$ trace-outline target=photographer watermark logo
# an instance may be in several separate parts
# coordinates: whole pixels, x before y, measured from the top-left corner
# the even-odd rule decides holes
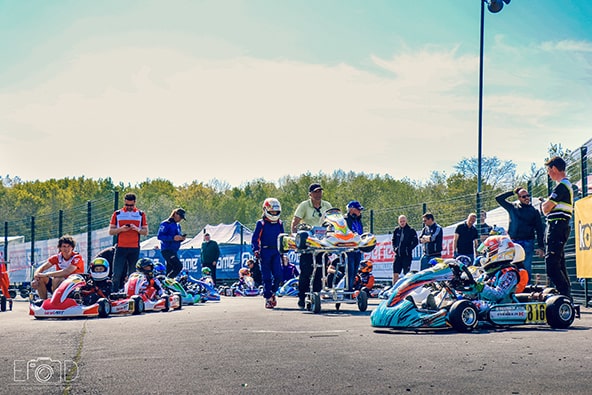
[[[14,381],[17,383],[40,384],[55,384],[75,380],[78,376],[78,367],[77,363],[71,360],[64,360],[62,361],[44,357],[40,357],[32,360],[14,360]]]

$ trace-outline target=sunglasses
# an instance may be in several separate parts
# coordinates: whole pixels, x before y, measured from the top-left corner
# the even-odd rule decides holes
[[[136,205],[134,204],[127,204],[126,202],[125,207],[133,207]]]
[[[521,198],[530,198],[531,195],[527,194],[523,195],[518,196]]]

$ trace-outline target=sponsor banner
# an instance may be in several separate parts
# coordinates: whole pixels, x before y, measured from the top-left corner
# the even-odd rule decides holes
[[[592,196],[588,196],[588,197],[580,199],[575,202],[575,217],[574,221],[576,261],[576,273],[578,278],[592,278]]]

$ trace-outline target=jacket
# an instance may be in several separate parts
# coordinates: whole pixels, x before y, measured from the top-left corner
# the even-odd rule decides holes
[[[182,235],[181,230],[180,224],[176,222],[173,218],[169,218],[161,223],[158,232],[157,237],[161,244],[161,250],[167,250],[178,251],[182,242],[174,240],[175,235]]]
[[[413,228],[407,224],[402,229],[400,226],[394,229],[393,233],[392,242],[393,250],[396,256],[403,257],[411,257],[413,250],[419,243],[417,233]]]
[[[530,204],[522,204],[518,202],[512,203],[508,202],[507,198],[513,195],[513,190],[499,195],[495,198],[499,205],[505,209],[509,214],[509,225],[508,234],[512,240],[534,240],[536,230],[536,238],[540,249],[544,249],[544,226],[539,211]]]

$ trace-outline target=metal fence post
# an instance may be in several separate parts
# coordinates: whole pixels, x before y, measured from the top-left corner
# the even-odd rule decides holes
[[[35,216],[32,216],[31,219],[31,253],[30,251],[31,257],[31,266],[34,266],[35,262]]]
[[[91,227],[92,223],[92,205],[91,201],[87,201],[87,262],[87,266],[89,266],[91,261],[92,253],[92,231]]]
[[[60,238],[63,234],[63,214],[64,214],[63,210],[60,209],[58,215],[58,238]]]

